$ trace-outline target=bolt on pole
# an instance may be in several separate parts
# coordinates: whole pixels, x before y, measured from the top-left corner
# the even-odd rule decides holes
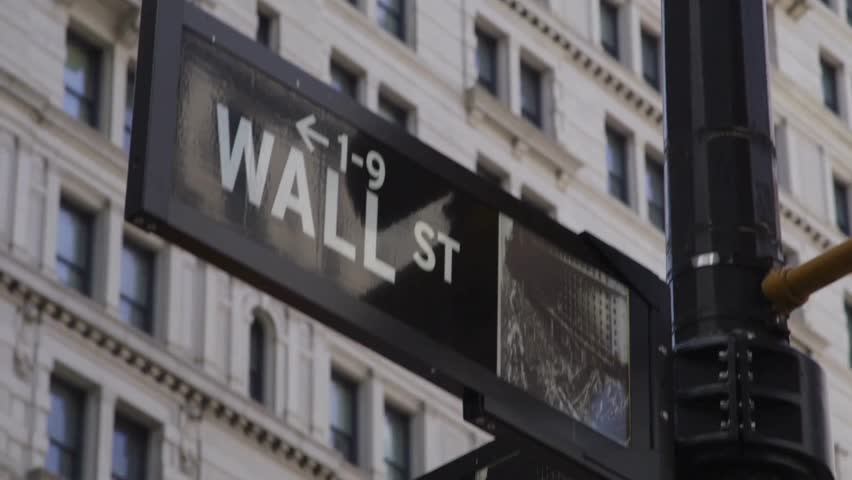
[[[664,0],[666,173],[668,281],[672,300],[677,478],[774,479],[831,479],[830,442],[827,426],[822,372],[815,362],[790,347],[786,318],[778,314],[761,292],[761,283],[769,271],[780,266],[782,260],[771,124],[765,32],[766,5],[764,0]]]

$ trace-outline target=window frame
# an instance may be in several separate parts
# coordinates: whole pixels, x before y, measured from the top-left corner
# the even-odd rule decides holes
[[[145,325],[136,325],[129,319],[120,318],[122,321],[152,336],[156,333],[154,328],[155,320],[156,303],[155,281],[157,273],[156,264],[156,252],[141,243],[136,241],[125,234],[122,244],[122,261],[120,265],[121,274],[123,274],[124,266],[123,260],[126,250],[137,257],[148,263],[148,276],[146,280],[147,286],[147,297],[144,304],[140,305],[138,300],[125,295],[120,280],[119,291],[119,312],[122,312],[121,308],[124,303],[128,303],[132,309],[141,310],[145,315],[144,319]]]
[[[665,233],[665,163],[646,151],[645,155],[646,167],[646,198],[648,213],[648,219],[650,223],[661,231]],[[660,205],[657,205],[652,198],[652,189],[653,180],[652,176],[659,171],[660,187]],[[656,221],[655,217],[651,212],[659,212],[659,223]]]
[[[104,129],[107,122],[104,117],[109,118],[103,113],[104,103],[104,96],[103,85],[106,79],[104,77],[107,61],[105,48],[93,41],[85,34],[70,26],[66,29],[65,42],[65,59],[63,65],[63,110],[77,120],[96,130]],[[85,92],[80,93],[70,89],[65,78],[72,45],[81,51],[85,55],[87,62],[94,63],[91,73],[91,80],[92,98],[86,98]],[[65,102],[68,95],[73,96],[76,101],[89,103],[91,117],[87,120],[74,115],[65,108]]]
[[[123,149],[129,154],[132,137],[132,121],[135,108],[136,66],[131,62],[126,69],[125,88],[124,123],[123,124]]]
[[[252,320],[249,326],[248,383],[248,394],[249,398],[261,405],[267,405],[269,401],[268,389],[269,364],[268,366],[269,348],[269,332],[265,319],[261,318],[260,313],[256,312],[252,316]]]
[[[377,100],[376,111],[380,116],[391,123],[400,127],[410,132],[412,128],[412,118],[414,110],[408,103],[399,99],[399,96],[389,92],[385,88],[380,88]],[[395,115],[401,115],[397,119]]]
[[[408,16],[410,7],[407,0],[375,0],[376,23],[381,29],[405,44],[409,43],[409,23]],[[393,17],[397,19],[398,23],[398,29],[394,31],[390,30],[387,25],[383,22],[383,15],[387,15],[390,10]],[[391,1],[399,1],[399,11],[394,13],[389,8],[385,3]]]
[[[258,2],[256,11],[257,21],[254,38],[256,42],[274,52],[278,52],[280,41],[280,16],[277,11],[262,2]],[[261,39],[261,28],[265,19],[268,23],[265,33],[267,38]]]
[[[143,456],[140,464],[142,469],[141,474],[135,477],[131,474],[130,479],[137,478],[145,479],[149,478],[151,457],[151,444],[154,433],[148,424],[143,423],[131,418],[131,415],[117,409],[114,414],[112,440],[113,444],[112,453],[110,461],[110,478],[113,480],[127,480],[117,476],[114,470],[115,466],[115,450],[114,446],[116,433],[118,433],[120,426],[127,427],[126,433],[136,433],[142,432],[143,436],[140,443],[142,448]],[[136,429],[136,432],[131,431]]]
[[[619,5],[609,0],[599,0],[600,34],[599,44],[604,51],[616,60],[621,60],[621,36],[620,21],[621,9]],[[605,19],[611,18],[612,22],[612,30],[614,33],[613,44],[609,44],[604,35],[604,25]]]
[[[660,92],[662,88],[662,67],[661,44],[661,37],[648,29],[642,26],[640,33],[640,47],[642,59],[642,75],[645,82],[657,91]],[[653,42],[654,54],[654,67],[653,76],[651,76],[647,63],[648,53],[646,48],[649,42]]]
[[[495,163],[480,156],[475,163],[474,170],[477,175],[489,183],[497,186],[503,189],[507,189],[510,179],[510,173],[497,165]]]
[[[57,222],[57,240],[55,260],[56,264],[56,275],[59,282],[87,297],[93,297],[95,271],[94,246],[96,231],[96,214],[70,199],[63,194],[60,198]],[[60,242],[58,237],[61,233],[61,223],[64,212],[70,213],[71,217],[82,223],[87,234],[85,250],[85,265],[78,265],[74,263],[76,259],[65,259],[60,251]],[[80,288],[76,288],[68,283],[59,275],[60,265],[75,272],[81,278],[82,284]]]
[[[401,473],[403,478],[411,478],[412,468],[412,416],[406,411],[386,402],[385,401],[384,416],[384,422],[385,434],[389,434],[392,421],[396,420],[402,425],[404,434],[402,438],[405,456],[404,465],[398,465],[395,459],[389,458],[389,453],[386,444],[384,450],[383,459],[389,479],[394,477],[390,477],[390,473],[391,469]]]
[[[545,80],[546,72],[533,62],[522,57],[520,58],[519,79],[520,116],[536,127],[541,130],[546,130],[545,113]],[[535,85],[535,97],[536,111],[532,112],[527,107],[526,101],[525,88],[530,85]],[[531,80],[530,75],[534,76],[531,83],[527,83]]]
[[[630,163],[629,152],[630,136],[622,130],[607,123],[605,130],[605,150],[607,174],[607,191],[612,198],[614,198],[629,208],[632,207],[630,181]],[[613,174],[610,163],[611,139],[619,139],[622,155],[621,160],[622,164],[623,176],[619,177]],[[623,196],[617,195],[613,190],[613,182],[614,178],[622,178],[621,185],[623,192]]]
[[[850,206],[850,195],[849,197],[850,184],[836,175],[834,175],[832,181],[833,190],[832,188],[835,210],[835,225],[839,231],[849,237],[852,232],[852,218],[850,218],[851,211]],[[842,198],[840,198],[842,192]],[[841,207],[843,211],[841,213]]]
[[[476,40],[476,55],[477,77],[477,84],[497,98],[500,96],[500,67],[499,63],[500,49],[500,38],[492,32],[476,23],[474,32]],[[480,59],[481,48],[486,46],[491,50],[487,53],[494,55],[491,59],[492,63],[490,73],[493,78],[493,84],[487,79],[482,76],[482,71]]]
[[[330,411],[333,406],[333,396],[336,388],[340,387],[349,394],[352,404],[352,418],[351,433],[347,434],[336,427],[334,420],[334,415],[330,412],[329,419],[329,434],[332,449],[340,453],[345,460],[354,465],[359,465],[359,457],[360,453],[359,442],[359,437],[360,433],[359,426],[359,382],[335,368],[332,368],[330,378],[330,385],[331,389],[329,403]],[[337,436],[349,437],[348,440],[350,444],[350,454],[348,455],[337,448],[336,440]]]
[[[59,388],[76,397],[74,400],[78,402],[76,406],[79,414],[76,420],[77,438],[75,439],[77,443],[76,451],[71,452],[72,469],[71,480],[81,480],[87,472],[85,462],[87,458],[87,436],[86,429],[89,415],[87,403],[89,395],[86,389],[67,379],[54,373],[51,375],[49,388],[51,401],[47,422],[47,437],[48,448],[45,460],[45,467],[48,472],[60,474],[47,469],[47,460],[54,445],[55,441],[50,430],[50,416],[53,411],[53,403],[54,389]],[[59,445],[55,448],[60,449],[60,454],[65,454],[68,446]]]
[[[823,106],[838,117],[842,117],[843,111],[842,106],[840,82],[843,69],[842,64],[824,54],[820,54],[820,67],[821,81],[820,81],[822,93]],[[831,83],[830,89],[826,84],[829,78]],[[833,99],[829,97],[830,92]]]
[[[329,62],[329,85],[336,91],[351,98],[356,101],[360,102],[362,94],[363,72],[356,67],[352,66],[352,63],[333,55]],[[352,93],[345,88],[338,89],[336,82],[338,75],[344,77],[347,82],[351,82]]]

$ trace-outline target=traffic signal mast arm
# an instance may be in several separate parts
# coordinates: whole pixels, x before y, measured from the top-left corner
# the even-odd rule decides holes
[[[762,283],[762,290],[765,296],[779,313],[786,314],[804,304],[808,299],[809,295],[852,272],[852,240],[848,240],[843,243],[832,248],[820,255],[796,267],[772,270],[765,278]]]

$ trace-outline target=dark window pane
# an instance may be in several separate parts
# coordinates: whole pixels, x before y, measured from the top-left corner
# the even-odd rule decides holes
[[[273,30],[274,20],[273,16],[263,12],[257,11],[257,20],[256,41],[262,45],[273,49]]]
[[[407,127],[408,117],[408,111],[403,107],[395,103],[384,96],[380,96],[378,102],[378,113],[388,121],[405,128]]]
[[[249,392],[252,399],[260,403],[264,402],[265,361],[265,330],[260,319],[255,318],[250,328],[250,337]]]
[[[357,463],[357,385],[333,371],[331,382],[331,411],[330,417],[332,447],[338,451],[351,463]]]
[[[65,92],[63,102],[64,110],[74,117],[93,127],[98,128],[98,105],[99,79],[101,72],[101,50],[79,36],[69,31],[66,40],[66,59],[64,71],[64,78]]]
[[[626,138],[621,134],[611,129],[607,128],[606,134],[607,140],[607,148],[606,152],[608,175],[608,185],[609,193],[627,205],[628,203],[627,167],[626,160]]]
[[[144,480],[146,475],[147,454],[148,446],[148,429],[122,416],[118,416],[115,420],[112,448],[112,480]]]
[[[642,50],[643,76],[648,83],[653,87],[658,90],[660,89],[660,62],[659,39],[655,36],[643,30],[642,33]]]
[[[664,186],[664,167],[660,162],[649,159],[646,163],[647,181],[647,195],[649,218],[652,224],[661,230],[665,230],[665,219],[664,215],[665,209]]]
[[[476,167],[476,172],[479,176],[496,185],[502,186],[506,176],[505,173],[499,172],[478,163]]]
[[[131,69],[127,71],[126,92],[125,112],[124,123],[124,150],[129,152],[131,139],[134,104],[135,82],[135,71]]]
[[[851,26],[852,24],[852,2],[847,2],[846,11],[846,15],[847,21]]]
[[[153,253],[130,242],[125,241],[122,253],[120,293],[120,319],[147,333],[152,334],[154,258]]]
[[[542,127],[542,84],[541,73],[537,70],[523,62],[520,70],[521,78],[521,112],[523,117],[538,127]]]
[[[358,93],[358,87],[359,79],[357,75],[351,72],[341,65],[333,61],[332,61],[330,70],[331,76],[331,84],[334,89],[349,96],[354,99],[357,99]]]
[[[619,58],[619,39],[618,16],[618,7],[615,5],[604,0],[600,4],[601,36],[601,44],[605,51],[615,58]]]
[[[385,412],[385,434],[384,438],[385,452],[385,461],[389,480],[410,480],[410,418],[405,414],[393,408],[386,407]]]
[[[845,311],[847,323],[847,333],[848,337],[849,345],[852,346],[852,305],[847,303],[843,306],[845,307]],[[849,347],[849,353],[848,362],[850,367],[852,367],[852,347]]]
[[[837,82],[837,67],[822,58],[821,63],[822,85],[824,105],[829,109],[836,114],[840,113]]]
[[[498,94],[498,67],[497,63],[498,47],[498,43],[496,38],[477,28],[476,30],[477,52],[478,83],[495,96]]]
[[[90,293],[91,273],[91,260],[93,220],[92,215],[64,201],[60,204],[57,233],[57,274],[60,281],[67,286],[87,295]]]
[[[49,443],[46,461],[46,469],[63,480],[78,480],[81,476],[83,435],[83,421],[85,397],[85,393],[79,389],[61,380],[51,379],[51,405],[48,420],[48,435]]]
[[[377,0],[377,9],[379,25],[384,29],[401,40],[405,40],[405,0]]]
[[[834,193],[836,216],[836,222],[839,230],[848,235],[850,234],[850,219],[848,191],[848,186],[836,179],[834,181]]]

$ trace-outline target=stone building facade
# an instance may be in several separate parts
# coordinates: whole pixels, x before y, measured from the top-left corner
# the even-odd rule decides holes
[[[2,0],[0,11],[0,479],[45,478],[112,479],[411,478],[487,441],[488,435],[463,422],[458,399],[216,268],[122,221],[140,0]],[[661,228],[663,127],[659,0],[194,0],[202,8],[412,132],[427,144],[544,210],[570,229],[593,232],[665,277],[665,239]],[[783,237],[790,261],[804,261],[846,238],[850,230],[852,174],[852,4],[844,0],[770,0],[767,11]],[[826,371],[837,477],[852,479],[852,372],[850,368],[851,278],[818,293],[790,318],[795,344],[818,360]]]

